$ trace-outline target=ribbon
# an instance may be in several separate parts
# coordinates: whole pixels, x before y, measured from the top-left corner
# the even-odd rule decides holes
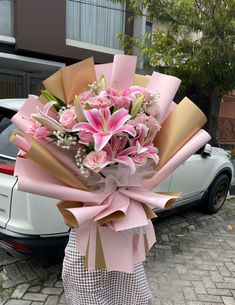
[[[100,184],[99,192],[103,191],[107,195],[103,201],[95,205],[88,202],[85,203],[64,201],[59,203],[58,207],[64,218],[66,224],[76,228],[77,249],[85,258],[86,266],[89,270],[106,268],[108,271],[117,270],[127,272],[132,272],[134,264],[146,259],[146,254],[156,240],[153,227],[150,219],[156,217],[150,206],[163,209],[170,208],[180,193],[162,194],[153,192],[143,187],[143,177],[147,174],[147,170],[143,172],[138,171],[135,175],[128,174],[127,169],[119,165],[116,169],[102,171],[106,176],[98,181],[93,181],[94,184]],[[120,258],[124,254],[126,255],[124,260],[115,259],[117,252]]]

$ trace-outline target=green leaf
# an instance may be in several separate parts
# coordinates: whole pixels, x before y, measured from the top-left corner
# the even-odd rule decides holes
[[[62,107],[66,107],[67,106],[63,101],[56,97],[51,93],[47,90],[41,90],[41,95],[48,101],[56,101],[56,104],[54,106],[57,111]]]
[[[86,102],[85,109],[85,110],[89,110],[92,109],[90,105],[87,103]]]

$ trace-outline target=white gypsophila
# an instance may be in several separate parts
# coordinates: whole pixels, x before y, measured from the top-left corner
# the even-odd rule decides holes
[[[86,156],[86,152],[85,148],[79,147],[75,156],[75,158],[76,164],[79,169],[80,172],[83,177],[88,178],[90,175],[90,170],[85,167],[83,163]]]
[[[58,114],[60,114],[65,110],[68,108],[64,106],[63,106],[59,109]],[[59,119],[59,116],[58,117]]]
[[[88,85],[88,86],[96,95],[98,93],[100,86],[95,80],[93,83]]]
[[[77,137],[75,136],[73,136],[65,132],[61,131],[55,131],[52,133],[56,136],[57,140],[57,143],[56,141],[57,146],[59,146],[64,149],[70,150],[71,148],[71,146],[73,146],[77,144]]]

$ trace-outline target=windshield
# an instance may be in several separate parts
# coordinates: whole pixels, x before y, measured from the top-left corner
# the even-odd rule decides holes
[[[0,114],[0,155],[16,158],[18,151],[19,151],[17,147],[8,141],[11,135],[13,130],[17,127],[13,125],[10,119],[3,114]]]

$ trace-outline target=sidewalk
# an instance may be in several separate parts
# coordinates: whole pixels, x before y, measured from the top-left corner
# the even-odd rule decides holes
[[[170,216],[155,223],[157,242],[149,254],[145,264],[146,272],[154,298],[154,305],[235,305],[235,198],[231,197],[218,214],[208,216],[192,210],[174,216]],[[34,257],[14,256],[7,254],[4,250],[0,250],[0,305],[66,305],[61,278],[61,260],[46,259],[38,259]],[[116,304],[120,305],[129,305],[127,304]]]
[[[154,305],[209,305],[213,304],[222,305],[235,305],[235,198],[231,198],[217,215],[203,215],[197,212],[192,211],[172,217],[156,223],[156,233],[158,237],[158,243],[151,252],[146,265],[147,274],[154,296]]]

